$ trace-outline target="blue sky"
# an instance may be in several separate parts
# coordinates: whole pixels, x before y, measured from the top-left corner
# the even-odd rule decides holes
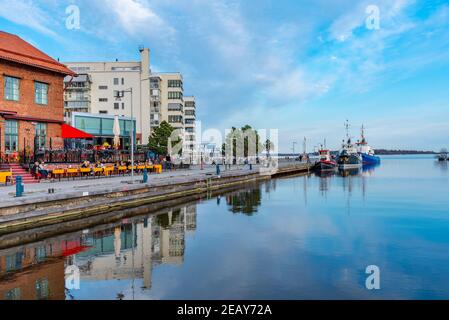
[[[353,1],[303,0],[227,0],[86,0],[72,1],[50,0],[0,0],[0,29],[20,36],[61,61],[138,60],[138,46],[143,45],[151,48],[152,70],[157,71],[179,71],[183,73],[186,94],[196,95],[199,119],[203,121],[203,128],[226,128],[248,124],[260,129],[279,128],[280,151],[289,152],[293,141],[301,142],[304,136],[308,137],[309,149],[326,139],[329,147],[338,148],[344,136],[344,120],[349,119],[352,125],[352,135],[358,136],[360,125],[365,125],[369,142],[376,148],[410,148],[438,150],[449,145],[449,1],[387,0]],[[66,29],[66,7],[73,4],[80,8],[80,30]],[[375,30],[366,27],[367,5],[375,5],[379,8],[380,28]]]

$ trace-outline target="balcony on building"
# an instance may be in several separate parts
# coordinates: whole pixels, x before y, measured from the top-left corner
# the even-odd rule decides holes
[[[169,103],[168,106],[168,111],[182,112],[183,110],[183,105],[179,103]]]

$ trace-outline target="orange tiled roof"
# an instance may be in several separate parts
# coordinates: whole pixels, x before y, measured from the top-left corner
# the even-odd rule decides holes
[[[0,59],[2,59],[35,67],[52,71],[66,75],[74,75],[75,73],[67,67],[36,48],[16,35],[0,31]]]

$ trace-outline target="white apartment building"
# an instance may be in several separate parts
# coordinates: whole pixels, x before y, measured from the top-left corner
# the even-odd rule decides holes
[[[185,96],[184,99],[184,121],[185,139],[186,139],[185,144],[192,152],[195,148],[196,136],[196,102],[194,96]]]
[[[79,74],[87,74],[90,78],[90,107],[88,112],[94,114],[100,114],[117,115],[125,117],[133,117],[136,121],[136,139],[138,144],[146,143],[150,132],[150,92],[149,88],[150,70],[150,54],[149,49],[144,48],[140,49],[141,61],[135,62],[124,62],[120,61],[110,62],[65,62],[68,67]],[[124,97],[117,98],[117,91],[125,91]],[[71,111],[66,109],[68,113]]]
[[[183,77],[181,73],[151,73],[150,64],[150,51],[146,47],[140,50],[141,60],[136,62],[65,62],[67,66],[80,75],[86,75],[89,79],[89,92],[82,93],[90,99],[86,113],[116,115],[136,118],[136,136],[137,144],[146,144],[153,128],[158,126],[162,121],[166,121],[176,129],[186,130],[191,137],[192,133],[192,118],[196,120],[195,111],[195,102],[193,97],[188,97],[189,105],[188,125],[185,124],[185,104],[183,84]],[[67,94],[65,99],[67,116],[69,120],[71,111],[81,111],[72,109],[78,104],[71,101],[71,95]],[[130,91],[131,88],[133,92],[126,92],[122,98],[117,98],[117,91]],[[66,87],[69,82],[74,80],[67,78]],[[131,111],[131,102],[133,107]]]
[[[184,129],[184,101],[183,78],[180,73],[155,73],[151,75],[150,84],[154,110],[152,120],[155,120],[155,123],[159,123],[163,121],[167,122],[176,129]]]
[[[80,74],[76,77],[67,76],[64,80],[65,91],[64,92],[64,118],[67,123],[71,124],[71,116],[73,112],[78,112],[89,113],[91,109],[90,107],[91,103],[91,83],[92,85],[91,77],[87,74]]]

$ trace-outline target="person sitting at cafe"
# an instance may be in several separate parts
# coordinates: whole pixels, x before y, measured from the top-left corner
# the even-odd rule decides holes
[[[49,173],[43,161],[39,164],[38,169],[38,171],[42,178],[47,179]]]
[[[95,166],[95,168],[104,168],[104,163],[103,163],[99,161],[98,161]]]
[[[81,168],[90,168],[90,162],[86,160],[86,161],[83,162],[81,166]]]

